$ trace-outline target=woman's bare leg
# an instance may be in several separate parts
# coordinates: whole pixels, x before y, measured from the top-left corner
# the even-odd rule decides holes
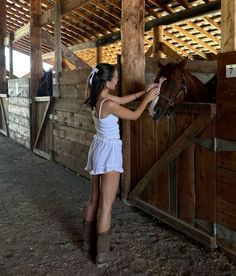
[[[92,175],[91,181],[90,184],[90,192],[89,197],[85,211],[85,218],[84,216],[85,221],[92,221],[96,220],[99,203],[99,196],[100,198],[99,192],[99,188],[100,176],[98,175]]]
[[[111,221],[112,207],[115,200],[117,191],[119,186],[120,174],[121,173],[115,172],[109,172],[102,175],[101,176],[100,191],[99,210],[97,228],[98,234],[103,233],[109,230],[111,226]]]

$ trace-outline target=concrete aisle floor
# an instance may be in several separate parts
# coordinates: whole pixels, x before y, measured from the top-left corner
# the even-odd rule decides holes
[[[114,206],[113,219],[113,246],[119,252],[119,256],[115,262],[101,269],[97,269],[92,259],[85,257],[82,252],[81,225],[83,211],[89,191],[89,181],[58,164],[43,159],[15,142],[0,134],[0,276],[11,275],[17,276],[24,275],[66,275],[70,276],[75,275],[168,275],[236,275],[236,267],[219,251],[212,252],[207,248],[186,237],[133,207],[124,206],[118,198]]]

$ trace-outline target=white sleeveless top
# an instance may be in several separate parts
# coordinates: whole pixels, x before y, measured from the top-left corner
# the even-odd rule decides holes
[[[116,116],[110,113],[106,118],[101,118],[101,110],[102,106],[106,99],[101,102],[98,117],[96,115],[96,111],[94,110],[92,111],[92,115],[95,125],[96,133],[94,136],[94,138],[89,150],[88,157],[87,165],[85,169],[92,175],[105,174],[103,173],[114,171],[119,172],[123,172],[122,163],[122,142],[120,139],[120,133],[118,121],[120,119]]]

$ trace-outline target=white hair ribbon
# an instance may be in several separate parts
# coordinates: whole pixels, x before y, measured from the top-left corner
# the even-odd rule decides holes
[[[95,67],[94,67],[91,72],[88,78],[90,85],[92,85],[93,78],[95,74],[96,73],[100,70],[99,69]]]

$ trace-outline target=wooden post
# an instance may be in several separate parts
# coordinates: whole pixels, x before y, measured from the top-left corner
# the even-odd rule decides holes
[[[123,95],[142,90],[144,88],[145,78],[145,64],[144,41],[144,24],[145,0],[123,0],[122,3],[121,37],[122,52],[121,56],[122,74],[122,93]],[[121,189],[122,191],[122,199],[126,200],[129,192],[132,179],[131,160],[131,142],[132,136],[130,129],[130,121],[122,121],[123,154],[124,168],[124,173],[122,177]],[[140,143],[139,138],[135,137],[134,143]]]
[[[9,37],[9,78],[12,79],[13,77],[13,49],[14,33],[12,32],[10,32]]]
[[[236,105],[236,96],[235,91],[236,83],[235,76],[236,72],[234,67],[236,63],[236,0],[223,0],[221,4],[221,54],[218,55],[217,74],[217,106],[216,137],[225,144],[232,143],[236,144],[236,131],[235,127]],[[235,176],[236,174],[236,156],[233,152],[234,149],[223,150],[219,147],[216,157],[217,162],[216,165],[216,203],[216,237],[218,246],[221,247],[233,255],[236,255],[236,243],[235,239],[236,233],[236,215],[235,217],[236,203]]]
[[[41,27],[39,27],[39,22],[41,11],[41,0],[31,0],[30,3],[30,52],[31,70],[30,86],[32,101],[32,112],[31,141],[31,145],[33,146],[36,138],[37,132],[37,113],[35,99],[34,99],[37,95],[37,91],[40,79],[42,75],[42,44],[41,31]]]
[[[163,40],[163,27],[161,26],[154,26],[153,29],[153,58],[155,59],[159,59],[164,57],[165,56],[161,53],[160,48],[161,50],[161,43]]]
[[[60,96],[59,81],[59,77],[60,73],[62,70],[62,61],[61,42],[61,5],[60,0],[58,0],[55,4],[55,15],[54,28],[54,32],[55,52],[55,88],[52,95],[59,98]]]
[[[221,2],[221,50],[222,52],[226,52],[235,51],[236,49],[236,0],[225,0]]]
[[[102,63],[102,58],[103,50],[102,46],[100,46],[96,48],[96,61],[97,65],[98,63]]]
[[[6,72],[5,53],[4,39],[6,36],[6,0],[0,0],[0,41],[0,94],[4,94],[7,92],[6,85]]]

